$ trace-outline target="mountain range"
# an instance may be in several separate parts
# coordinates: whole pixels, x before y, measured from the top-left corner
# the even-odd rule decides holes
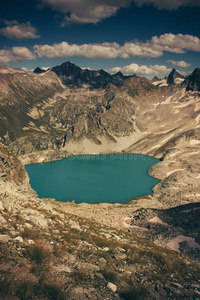
[[[80,88],[86,85],[92,88],[96,89],[101,88],[105,88],[108,84],[112,84],[118,87],[122,85],[124,81],[130,78],[139,77],[135,74],[127,76],[123,75],[120,71],[112,75],[103,70],[94,71],[96,70],[83,69],[79,67],[68,61],[68,62],[64,63],[59,66],[56,66],[45,70],[38,67],[33,71],[35,74],[39,74],[47,72],[50,70],[58,75],[64,85],[72,87],[76,87]],[[182,84],[187,86],[187,90],[199,90],[200,83],[199,82],[199,75],[200,69],[196,68],[194,72],[188,76],[185,77],[179,73],[176,69],[172,69],[168,76],[163,79],[159,79],[156,75],[152,81],[160,81],[159,85],[163,83],[163,80],[166,80],[166,85]]]
[[[5,66],[0,67],[0,104],[1,108],[0,115],[0,137],[2,142],[12,147],[16,153],[27,154],[37,151],[46,150],[65,149],[67,144],[73,141],[79,141],[85,138],[93,142],[95,147],[99,145],[99,149],[103,147],[104,143],[113,143],[117,146],[117,141],[122,137],[124,138],[133,135],[138,137],[142,135],[142,126],[138,126],[139,118],[138,114],[143,114],[141,107],[148,99],[147,108],[155,97],[161,104],[157,107],[162,107],[163,100],[179,90],[194,91],[200,91],[199,74],[199,68],[195,69],[186,79],[174,69],[166,78],[149,80],[135,75],[131,76],[124,76],[119,71],[116,75],[111,75],[102,70],[98,71],[84,70],[69,62],[45,71],[41,71],[37,68],[34,72],[27,72],[21,69],[13,69]]]
[[[101,88],[105,88],[107,85],[111,83],[116,86],[121,86],[125,80],[132,76],[124,76],[121,72],[115,73],[117,74],[111,75],[103,70],[96,71],[87,69],[83,69],[68,61],[68,62],[61,64],[63,65],[53,67],[47,70],[47,71],[50,70],[58,75],[64,85],[69,86],[81,88],[84,85],[89,85],[91,89],[92,88],[96,89]],[[33,72],[37,74],[40,74],[46,72],[45,70],[41,69],[37,67]],[[132,75],[135,76],[137,75]]]

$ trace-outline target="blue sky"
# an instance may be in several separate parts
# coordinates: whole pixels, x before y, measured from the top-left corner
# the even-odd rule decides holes
[[[0,64],[7,64],[12,67],[21,67],[31,69],[38,67],[49,67],[57,65],[69,60],[80,66],[95,69],[105,69],[111,73],[121,71],[126,75],[134,73],[150,78],[155,75],[162,77],[168,74],[171,68],[175,68],[184,74],[190,73],[195,67],[199,67],[200,61],[200,0],[194,0],[64,0],[1,0],[0,5]]]

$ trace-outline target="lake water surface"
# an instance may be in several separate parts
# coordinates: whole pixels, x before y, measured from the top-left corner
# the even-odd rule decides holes
[[[80,155],[69,157],[63,160],[46,163],[27,165],[25,167],[30,178],[31,187],[36,191],[39,197],[54,198],[58,201],[74,201],[77,203],[85,202],[90,203],[95,203],[104,202],[113,203],[118,202],[123,203],[139,196],[152,193],[152,188],[160,181],[148,175],[148,171],[149,167],[159,162],[159,159],[141,154],[110,154],[108,155]]]

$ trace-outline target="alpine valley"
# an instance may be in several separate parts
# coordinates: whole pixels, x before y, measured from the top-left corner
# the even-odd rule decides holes
[[[151,80],[135,75],[125,77],[121,72],[111,75],[103,70],[97,71],[82,69],[70,62],[46,70],[38,68],[32,72],[0,66],[0,237],[1,275],[0,294],[3,299],[66,299],[70,300],[101,299],[200,299],[200,202],[200,68],[196,68],[189,76],[184,77],[174,69],[166,78],[160,79],[156,77]],[[108,153],[132,153],[145,154],[159,158],[160,162],[149,169],[149,174],[161,180],[153,189],[153,194],[136,198],[125,204],[115,203],[105,203],[93,204],[69,202],[63,203],[50,199],[39,199],[30,186],[28,176],[24,168],[24,164],[52,161],[79,154],[106,154]]]

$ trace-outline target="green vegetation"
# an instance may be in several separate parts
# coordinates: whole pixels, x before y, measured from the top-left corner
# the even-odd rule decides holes
[[[101,272],[106,280],[113,283],[117,283],[119,277],[118,273],[114,271],[108,267],[105,267],[105,268],[101,270]]]
[[[52,282],[47,283],[47,282],[40,281],[37,283],[35,283],[27,281],[22,282],[14,281],[9,281],[6,279],[0,281],[0,293],[1,299],[10,299],[31,300],[38,299],[61,300],[66,300],[66,298],[65,294],[62,289],[58,283]],[[19,298],[14,298],[17,297]]]

